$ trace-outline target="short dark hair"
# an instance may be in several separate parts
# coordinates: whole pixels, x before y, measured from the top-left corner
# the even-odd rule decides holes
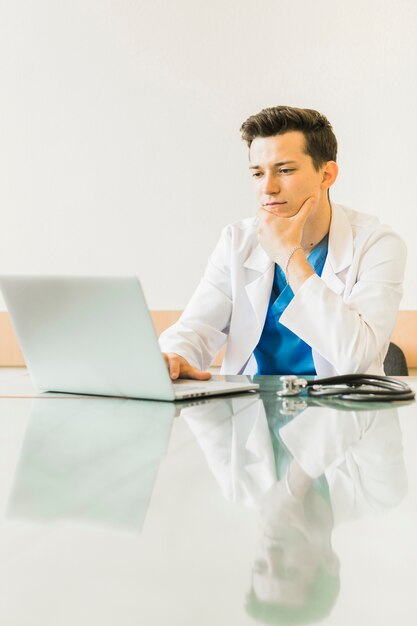
[[[287,106],[277,106],[270,108],[266,108],[255,115],[250,116],[242,125],[240,129],[242,137],[249,147],[254,139],[258,137],[268,137],[286,133],[290,131],[301,131],[305,138],[305,153],[311,157],[316,171],[327,161],[336,161],[337,151],[337,141],[331,125],[325,116],[313,109],[299,108]]]

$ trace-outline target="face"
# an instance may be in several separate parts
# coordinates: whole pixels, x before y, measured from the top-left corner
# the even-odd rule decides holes
[[[253,568],[252,581],[253,588],[258,598],[263,601],[296,606],[301,606],[305,604],[311,586],[317,574],[321,561],[320,550],[310,542],[301,532],[294,528],[289,527],[280,529],[279,536],[272,539],[265,537],[259,547],[256,561]]]
[[[305,201],[311,196],[315,196],[317,208],[328,203],[327,190],[336,177],[332,175],[331,169],[338,166],[333,162],[324,165],[317,171],[314,167],[312,158],[304,152],[305,138],[301,131],[292,131],[284,134],[264,138],[259,136],[253,140],[249,153],[249,168],[254,182],[255,192],[260,205],[265,208],[283,217],[290,217],[298,212]]]

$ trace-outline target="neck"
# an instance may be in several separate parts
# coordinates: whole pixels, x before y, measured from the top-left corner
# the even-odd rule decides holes
[[[314,210],[314,211],[309,217],[305,225],[301,245],[305,251],[310,251],[329,233],[331,220],[331,205],[329,200],[326,196],[325,202]]]

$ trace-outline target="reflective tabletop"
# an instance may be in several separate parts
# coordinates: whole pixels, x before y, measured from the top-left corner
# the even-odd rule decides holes
[[[277,397],[278,377],[259,377],[260,392],[178,403],[171,403],[82,396],[35,394],[25,370],[0,371],[0,499],[2,515],[0,537],[0,624],[6,626],[96,626],[236,626],[258,624],[392,625],[413,626],[417,623],[417,408],[416,402],[375,404]],[[417,391],[417,377],[406,380]]]

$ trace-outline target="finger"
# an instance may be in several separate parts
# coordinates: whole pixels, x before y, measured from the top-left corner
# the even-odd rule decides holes
[[[171,379],[173,380],[177,379],[180,375],[181,366],[180,365],[180,360],[178,356],[168,355],[169,365],[169,371]]]
[[[185,361],[182,365],[180,375],[181,378],[187,378],[199,380],[208,380],[212,376],[210,372],[204,372],[198,369],[193,367]]]
[[[206,371],[204,372],[194,368],[190,368],[190,370],[187,374],[187,377],[197,380],[202,380],[200,381],[209,380],[212,376],[211,372]]]
[[[164,353],[162,353],[162,355],[166,364],[167,369],[170,376],[171,378],[171,367],[170,358],[168,354]]]
[[[199,380],[209,380],[212,376],[210,372],[203,372],[200,370],[191,366],[183,357],[174,353],[164,354],[165,361],[169,363],[169,367],[171,379],[175,380],[179,378],[187,378]]]

